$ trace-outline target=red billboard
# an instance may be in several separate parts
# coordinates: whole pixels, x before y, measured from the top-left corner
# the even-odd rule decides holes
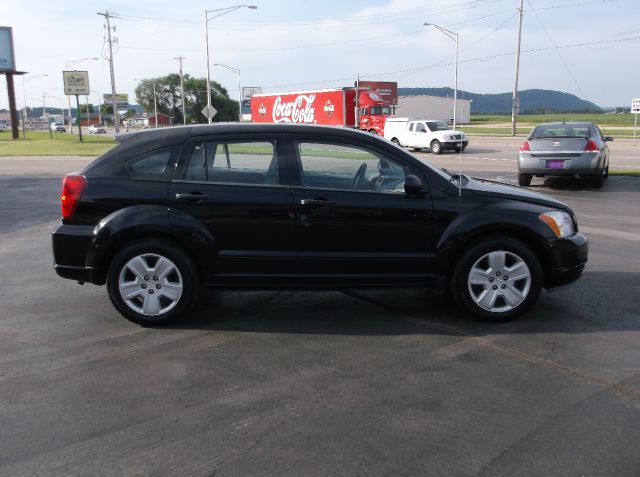
[[[353,89],[334,89],[332,90],[323,90],[286,93],[262,94],[254,94],[251,99],[251,107],[252,121],[260,123],[290,123],[347,126],[353,127],[355,119],[354,108],[354,101],[355,93]]]
[[[389,106],[398,104],[397,82],[387,82],[365,81],[359,81],[359,87],[366,87],[370,88],[375,91],[381,96],[383,101],[385,105]]]

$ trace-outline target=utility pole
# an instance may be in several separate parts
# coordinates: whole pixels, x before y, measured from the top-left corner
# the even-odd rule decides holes
[[[180,56],[175,58],[173,58],[179,61],[180,67],[180,79],[181,97],[182,105],[183,121],[183,125],[186,125],[186,111],[185,98],[183,82],[183,73],[182,64],[183,60],[187,59],[187,58]]]
[[[112,103],[114,116],[115,128],[115,132],[118,133],[120,132],[120,123],[117,104],[117,100],[115,83],[115,79],[113,61],[113,42],[118,39],[112,40],[111,33],[110,19],[112,14],[111,15],[108,10],[103,13],[97,13],[97,14],[105,17],[106,21],[106,26],[108,34],[109,52],[110,75],[111,79],[112,99]],[[115,26],[114,29],[115,32]]]
[[[512,98],[512,117],[511,132],[512,136],[516,136],[516,118],[519,111],[519,99],[517,95],[519,71],[520,58],[523,11],[523,0],[520,0],[518,27],[518,33],[515,66],[515,77]]]

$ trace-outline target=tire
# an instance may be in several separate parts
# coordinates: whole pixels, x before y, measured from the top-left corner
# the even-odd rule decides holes
[[[437,140],[433,140],[430,145],[430,150],[431,148],[432,153],[437,154],[437,155],[442,153],[442,147],[441,143]]]
[[[533,306],[539,297],[542,285],[542,270],[539,260],[527,245],[513,238],[501,236],[493,236],[482,239],[464,251],[454,265],[450,283],[450,291],[459,307],[487,321],[507,321],[523,314]],[[508,275],[517,273],[516,277]]]
[[[374,129],[372,129],[368,131],[370,134],[374,135],[378,135],[377,131]]]
[[[526,187],[530,186],[531,181],[533,176],[529,174],[518,174],[518,180],[519,186]]]
[[[144,326],[155,326],[168,324],[189,311],[197,300],[199,283],[197,274],[192,262],[182,250],[168,243],[156,240],[142,240],[130,244],[121,249],[113,258],[107,277],[107,287],[109,296],[114,306],[126,319]],[[128,296],[123,294],[128,291]]]
[[[609,165],[607,165],[605,169],[603,177],[605,178],[603,179],[607,179],[609,176]]]
[[[597,188],[602,188],[604,181],[604,171],[601,171],[603,172],[599,174],[591,177],[590,180],[592,187]]]
[[[394,137],[394,138],[391,139],[391,142],[398,146],[402,146],[401,145],[398,139]]]

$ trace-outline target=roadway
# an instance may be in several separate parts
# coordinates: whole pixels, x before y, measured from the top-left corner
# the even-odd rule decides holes
[[[115,313],[103,288],[57,278],[52,268],[50,233],[59,219],[60,175],[85,165],[89,158],[0,158],[0,187],[4,199],[0,214],[0,330],[0,475],[306,475],[600,475],[637,476],[640,465],[640,317],[637,300],[640,295],[640,222],[638,218],[639,178],[611,177],[601,190],[580,182],[537,179],[533,188],[567,202],[576,212],[581,229],[590,239],[590,258],[584,277],[568,289],[543,294],[531,313],[511,323],[489,324],[472,320],[446,299],[417,290],[330,292],[212,292],[193,316],[168,329],[145,329],[128,322]],[[516,141],[475,138],[463,157],[463,172],[514,180]],[[419,154],[451,170],[460,159],[453,154],[432,155]],[[636,150],[628,146],[629,165],[638,160]],[[616,152],[612,164],[626,156]]]

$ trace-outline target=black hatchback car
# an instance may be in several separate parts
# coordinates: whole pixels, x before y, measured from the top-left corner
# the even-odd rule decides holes
[[[336,289],[378,287],[427,287],[438,292],[449,291],[460,308],[489,320],[508,320],[532,307],[542,290],[570,283],[582,274],[587,258],[587,239],[578,232],[575,215],[566,205],[546,196],[512,186],[450,174],[426,164],[387,140],[354,130],[318,126],[233,124],[155,129],[118,138],[121,143],[82,170],[62,179],[62,222],[53,233],[54,268],[61,277],[106,286],[114,306],[125,318],[144,325],[164,324],[186,313],[196,300],[201,285],[225,288],[260,289]]]

